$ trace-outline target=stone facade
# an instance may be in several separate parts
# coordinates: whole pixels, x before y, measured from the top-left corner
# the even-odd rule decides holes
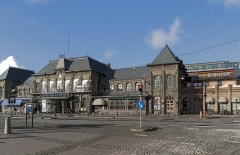
[[[205,70],[190,72],[180,59],[175,56],[167,45],[166,45],[153,62],[145,66],[125,68],[113,70],[109,66],[89,57],[85,57],[66,59],[60,56],[59,60],[51,61],[41,70],[32,76],[32,82],[27,82],[22,85],[18,86],[18,97],[27,98],[26,94],[30,94],[35,106],[42,112],[72,113],[88,113],[117,114],[121,113],[126,114],[134,113],[138,114],[137,104],[141,98],[145,104],[144,113],[149,114],[199,114],[201,111],[210,113],[223,114],[238,114],[240,110],[240,83],[238,77],[230,76],[234,73],[234,69],[220,69],[221,63],[217,69],[215,65],[215,71],[211,70],[209,71]],[[2,80],[0,83],[0,94],[2,99],[7,97],[12,85],[11,81],[6,81]],[[139,96],[138,88],[139,84],[143,86],[143,94]],[[207,64],[200,64],[203,66],[210,66]],[[194,64],[190,66],[195,69]],[[194,77],[196,73],[199,77]],[[215,76],[219,74],[219,79]],[[208,77],[212,74],[214,77]]]

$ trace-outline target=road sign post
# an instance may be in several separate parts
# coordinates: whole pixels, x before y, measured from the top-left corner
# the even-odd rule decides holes
[[[26,128],[28,126],[27,123],[27,118],[29,114],[29,120],[30,118],[30,113],[32,116],[32,128],[33,126],[33,105],[31,104],[27,104],[26,111]]]
[[[144,108],[144,104],[141,98],[141,95],[140,97],[140,101],[139,101],[137,106],[140,111],[140,128],[142,128],[142,109]]]

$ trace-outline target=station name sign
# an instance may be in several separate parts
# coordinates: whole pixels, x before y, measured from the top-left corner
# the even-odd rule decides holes
[[[41,98],[44,98],[57,97],[55,98],[60,97],[66,97],[66,98],[70,97],[70,94],[65,92],[57,92],[55,93],[47,93],[41,94]]]

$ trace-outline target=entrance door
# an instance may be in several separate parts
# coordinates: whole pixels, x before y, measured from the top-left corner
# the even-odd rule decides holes
[[[167,112],[168,113],[174,113],[174,98],[171,96],[167,96],[166,98]]]
[[[198,97],[194,99],[194,105],[193,110],[193,114],[199,114],[202,109],[202,99]]]
[[[189,98],[185,97],[183,100],[182,110],[182,114],[189,114],[190,112],[190,102]]]

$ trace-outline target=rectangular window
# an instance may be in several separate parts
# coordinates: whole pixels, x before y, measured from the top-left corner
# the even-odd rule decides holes
[[[234,69],[239,69],[239,63],[234,63]]]
[[[217,85],[220,86],[222,86],[222,81],[217,81]]]
[[[192,70],[192,66],[186,66],[187,70],[187,71],[191,72]]]
[[[205,66],[207,67],[205,68],[207,71],[212,69],[211,65],[210,64]]]
[[[220,64],[220,69],[225,69],[226,67],[226,65],[224,64]]]
[[[208,111],[213,110],[214,110],[214,104],[210,103],[207,103],[207,109]]]
[[[200,82],[196,82],[195,84],[194,82],[194,87],[202,87],[202,83]]]
[[[229,76],[230,74],[230,72],[225,72],[225,76]]]
[[[206,87],[209,87],[209,81],[206,81],[205,84]]]
[[[236,85],[240,85],[240,80],[236,80]]]
[[[211,73],[208,73],[208,78],[211,78]]]
[[[214,64],[214,70],[219,70],[219,64]]]
[[[220,103],[220,111],[224,111],[227,110],[227,104],[225,103]]]
[[[214,77],[219,77],[219,73],[214,73]]]
[[[1,86],[0,89],[0,99],[2,95],[3,94],[3,90]]]
[[[186,88],[191,86],[191,83],[190,82],[186,82],[182,84],[184,85],[183,86]]]

